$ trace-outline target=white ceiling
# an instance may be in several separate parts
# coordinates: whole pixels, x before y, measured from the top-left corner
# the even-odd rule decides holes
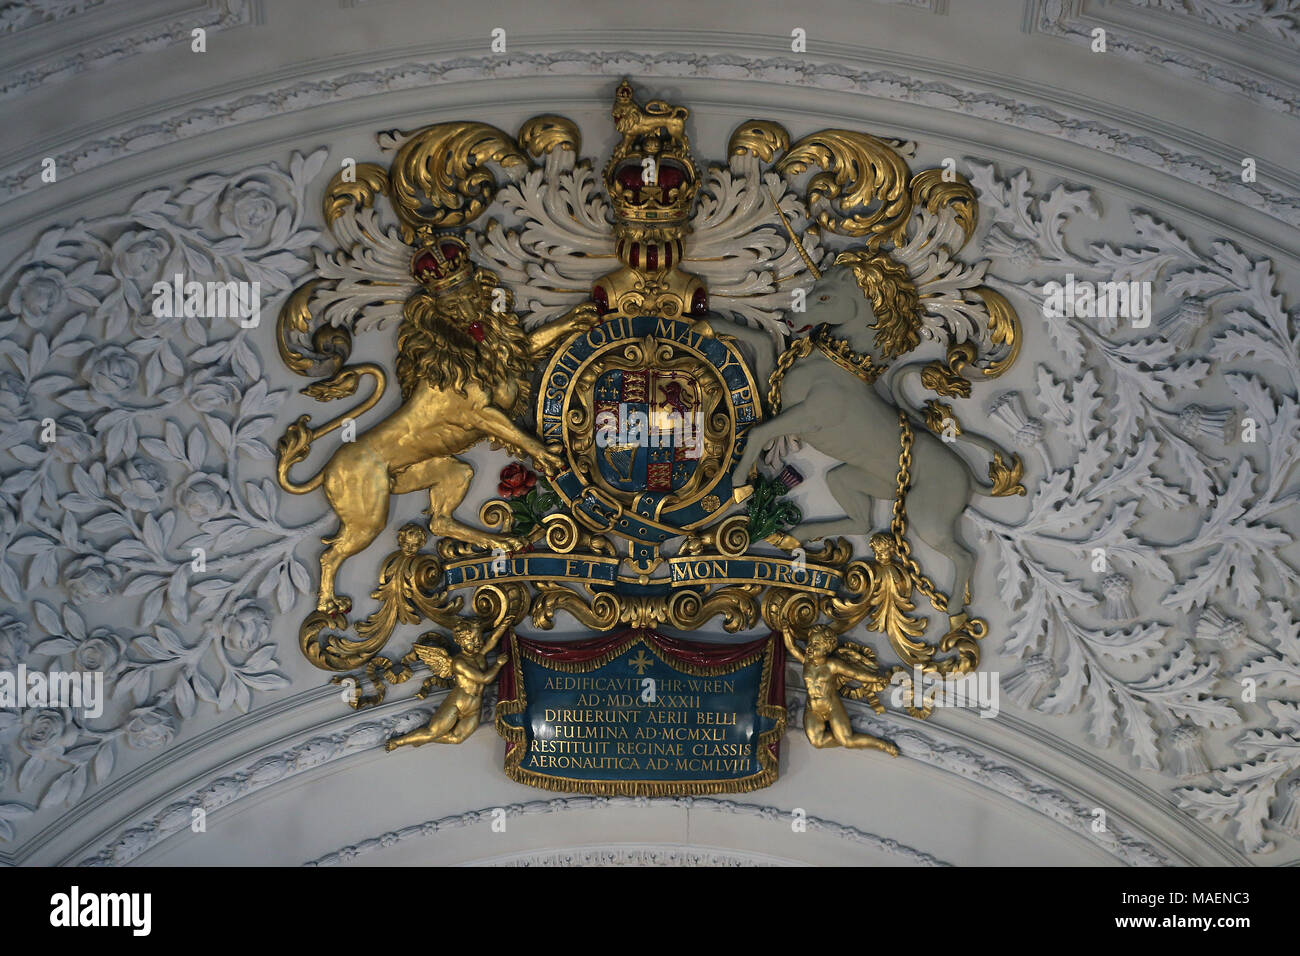
[[[1191,405],[1284,417],[1229,374],[1246,376],[1295,401],[1300,367],[1215,351],[1213,336],[1244,321],[1233,313],[1295,310],[1300,262],[1300,26],[1271,3],[1016,0],[780,3],[484,3],[458,7],[454,16],[421,2],[108,0],[24,5],[28,16],[0,23],[0,223],[5,292],[40,257],[39,237],[53,225],[123,231],[137,197],[212,173],[228,176],[327,147],[325,172],[286,204],[300,209],[303,228],[320,228],[319,189],[343,157],[377,161],[376,132],[462,117],[513,129],[537,112],[567,114],[582,126],[585,154],[602,160],[615,138],[607,114],[613,87],[626,74],[643,93],[689,106],[696,156],[722,162],[728,133],[748,117],[779,119],[796,135],[835,125],[917,142],[916,170],[952,157],[984,189],[981,230],[966,256],[984,260],[1021,310],[1027,341],[1015,371],[972,401],[977,416],[1003,391],[1019,389],[1029,415],[1054,424],[1050,382],[1065,384],[1082,410],[1088,375],[1037,312],[1031,286],[1072,271],[1114,267],[1107,246],[1152,269],[1160,318],[1193,293],[1167,283],[1180,271],[1201,275],[1214,326],[1180,345],[1175,361],[1210,363],[1135,414],[1134,449],[1175,485],[1188,469],[1170,450],[1179,431],[1164,418]],[[1291,714],[1300,675],[1299,592],[1266,565],[1254,593],[1221,574],[1189,611],[1165,601],[1196,581],[1201,565],[1268,550],[1296,566],[1298,515],[1284,479],[1268,487],[1287,457],[1284,432],[1253,446],[1194,439],[1191,454],[1223,489],[1248,461],[1259,476],[1241,500],[1249,517],[1212,499],[1179,507],[1142,492],[1146,477],[1077,488],[1054,504],[1042,458],[1026,454],[1030,500],[999,501],[983,512],[1026,550],[982,544],[975,608],[991,622],[983,666],[1010,677],[1035,650],[1054,660],[1062,692],[1038,710],[1009,704],[997,720],[941,711],[929,722],[858,712],[856,720],[899,741],[904,757],[813,751],[796,727],[787,736],[777,785],[733,800],[630,801],[549,795],[509,782],[500,771],[501,743],[486,726],[466,745],[384,754],[383,737],[419,720],[407,693],[355,715],[295,647],[304,598],[271,628],[288,689],[254,693],[247,714],[200,703],[165,748],[117,748],[116,766],[74,800],[20,817],[0,859],[17,863],[643,862],[949,864],[1283,864],[1300,860],[1297,835],[1263,821],[1284,819],[1300,760]],[[1048,433],[1051,467],[1077,466],[1131,395],[1118,382],[1148,372],[1107,347],[1140,337],[1123,329],[1081,347],[1101,399],[1083,420]],[[1125,543],[1140,557],[1127,571],[1136,605],[1132,654],[1108,655],[1095,638],[1109,629],[1088,546],[1133,502]],[[1049,642],[1037,648],[997,589],[1011,566],[1080,626],[1049,617]],[[16,784],[29,753],[0,731],[2,805],[37,806],[66,765],[56,762],[19,792]],[[1187,721],[1200,725],[1208,771],[1184,780],[1171,773],[1169,731]],[[1222,650],[1196,629],[1206,603],[1247,624],[1247,642]],[[66,572],[61,586],[31,588],[8,614],[29,624],[29,646],[46,636],[33,601],[68,602]],[[1132,704],[1155,738],[1158,770],[1141,766],[1132,725],[1107,726],[1104,715]],[[89,623],[132,636],[139,598],[80,608]],[[252,337],[272,388],[299,387],[277,363],[269,324]],[[1232,270],[1229,248],[1266,265],[1280,302]],[[350,568],[351,594],[364,594],[389,546],[377,544]],[[500,454],[477,449],[474,502],[488,495]],[[323,513],[316,499],[283,501],[278,519],[301,525]],[[311,408],[291,391],[265,441]],[[1258,703],[1241,701],[1240,678],[1268,671]],[[493,834],[486,820],[494,807],[509,808],[507,833]],[[798,806],[816,823],[796,836],[787,821]],[[208,28],[206,53],[189,51],[189,30]],[[1087,520],[1073,528],[1060,516],[1091,500]],[[189,832],[192,809],[209,809],[207,833]],[[492,28],[507,29],[507,53],[489,51]],[[316,543],[304,534],[297,558],[313,566]],[[1090,52],[1094,28],[1107,30],[1108,53]],[[807,30],[807,53],[791,52],[790,31]],[[57,183],[40,182],[43,158],[56,160]],[[1258,180],[1241,182],[1241,161],[1256,160]],[[254,462],[242,479],[271,476],[269,463]],[[1023,196],[1033,197],[1018,234],[1015,213]],[[384,361],[389,343],[360,345]],[[812,481],[804,504],[824,507]],[[0,476],[21,467],[0,454]],[[1172,583],[1150,570],[1167,561]],[[1125,456],[1112,450],[1103,475]]]

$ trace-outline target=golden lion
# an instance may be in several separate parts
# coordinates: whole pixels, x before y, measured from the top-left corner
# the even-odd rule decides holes
[[[312,442],[379,403],[386,387],[385,370],[374,364],[357,364],[302,390],[320,401],[354,395],[364,374],[376,379],[374,394],[354,409],[314,430],[305,415],[289,426],[277,447],[279,484],[290,493],[305,494],[321,486],[339,519],[339,528],[322,553],[318,610],[337,621],[351,609],[351,599],[334,593],[336,575],[344,560],[366,548],[387,525],[390,495],[428,489],[430,531],[481,547],[517,551],[527,540],[515,535],[493,534],[457,521],[452,515],[469,490],[473,467],[453,456],[488,438],[518,456],[530,458],[549,477],[563,469],[562,459],[512,422],[528,405],[531,367],[567,335],[591,328],[599,319],[594,304],[579,305],[564,317],[526,334],[508,303],[501,313],[488,307],[500,279],[490,271],[473,266],[466,280],[441,291],[420,290],[406,302],[398,339],[396,370],[404,403],[383,421],[339,448],[317,474],[301,484],[289,479],[288,470],[309,455]]]
[[[643,109],[635,102],[631,85],[624,79],[617,90],[612,111],[616,129],[624,137],[620,151],[626,151],[638,136],[657,134],[661,129],[667,139],[684,143],[688,142],[685,132],[685,122],[690,112],[686,107],[673,106],[662,100],[650,100]]]

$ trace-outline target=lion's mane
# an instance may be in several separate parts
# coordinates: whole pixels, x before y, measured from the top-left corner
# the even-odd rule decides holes
[[[850,266],[859,286],[872,304],[877,321],[874,326],[876,343],[885,357],[894,358],[915,348],[920,343],[921,311],[918,293],[906,268],[882,254],[873,255],[857,251],[846,251],[836,257],[835,264]]]
[[[490,393],[498,382],[511,379],[519,387],[515,408],[502,410],[513,417],[521,415],[528,404],[530,369],[525,335],[509,306],[500,314],[487,307],[489,291],[483,281],[475,283],[476,310],[484,338],[480,343],[429,293],[417,293],[406,303],[403,322],[398,333],[396,372],[403,399],[408,399],[419,382],[424,381],[436,388],[449,388],[465,395],[470,384],[478,384]]]

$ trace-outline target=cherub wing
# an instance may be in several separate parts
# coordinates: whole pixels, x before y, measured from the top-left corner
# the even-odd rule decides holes
[[[887,683],[887,675],[881,672],[877,664],[874,651],[864,645],[849,643],[841,643],[834,652],[834,656],[847,665],[854,673],[850,679],[857,681],[859,686],[845,689],[842,694],[849,699],[860,699],[869,692],[880,690]]]
[[[431,671],[440,678],[446,679],[452,674],[452,655],[443,647],[435,645],[420,643],[415,643],[412,649],[418,658],[428,666]]]

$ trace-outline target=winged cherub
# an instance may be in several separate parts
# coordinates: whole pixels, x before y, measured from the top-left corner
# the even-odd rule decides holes
[[[454,625],[451,638],[461,649],[454,654],[440,646],[417,643],[413,649],[417,656],[426,663],[437,677],[452,680],[452,690],[439,706],[426,727],[389,740],[385,749],[390,752],[403,745],[419,746],[431,742],[455,744],[463,742],[476,730],[480,722],[484,687],[496,677],[504,663],[504,657],[488,666],[485,656],[492,651],[510,627],[509,623],[502,624],[485,641],[482,621],[467,618]]]
[[[840,698],[841,690],[846,683],[855,682],[861,685],[861,695],[878,712],[883,710],[875,694],[888,685],[888,676],[876,668],[870,649],[840,645],[837,635],[829,626],[819,624],[807,629],[806,647],[802,652],[797,645],[793,631],[789,626],[783,629],[785,644],[792,657],[803,664],[803,678],[807,693],[807,706],[804,718],[805,732],[812,745],[819,748],[837,746],[883,750],[893,756],[898,756],[898,748],[892,742],[863,733],[853,731],[850,718]]]

